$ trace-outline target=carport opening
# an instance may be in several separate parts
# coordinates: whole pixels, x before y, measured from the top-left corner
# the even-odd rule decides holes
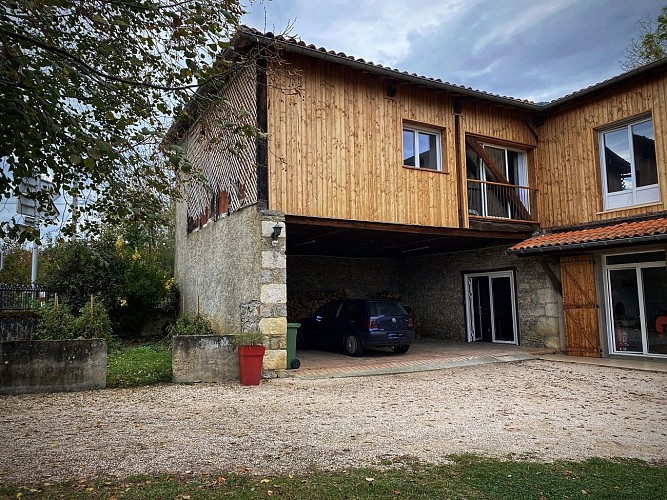
[[[412,315],[418,338],[434,338],[464,342],[468,340],[465,319],[464,288],[459,274],[457,279],[451,279],[446,271],[447,254],[454,252],[458,253],[520,240],[527,234],[512,232],[481,232],[472,236],[470,230],[313,219],[287,216],[286,221],[287,288],[287,322],[300,322],[313,315],[318,308],[333,300],[357,298],[400,301]],[[445,328],[453,309],[456,308],[456,324]],[[334,355],[340,355],[343,361],[346,357],[342,348]]]

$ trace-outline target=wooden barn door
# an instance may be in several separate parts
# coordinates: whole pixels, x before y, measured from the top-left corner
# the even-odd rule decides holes
[[[567,351],[568,356],[600,357],[600,349],[598,319],[596,300],[593,258],[589,255],[572,257],[564,257],[560,259],[563,293],[563,302]]]

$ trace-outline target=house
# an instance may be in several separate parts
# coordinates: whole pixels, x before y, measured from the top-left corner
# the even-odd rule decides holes
[[[346,296],[395,297],[414,308],[419,335],[465,342],[498,342],[558,349],[577,356],[667,356],[667,280],[665,258],[667,235],[667,60],[662,60],[546,104],[505,97],[403,72],[295,40],[243,27],[231,42],[237,54],[245,54],[205,109],[172,126],[171,139],[185,148],[189,160],[208,182],[194,177],[176,215],[176,275],[187,309],[207,312],[217,329],[227,334],[257,328],[268,335],[264,369],[284,369],[286,321],[297,320],[328,299]],[[232,134],[255,125],[267,135]]]

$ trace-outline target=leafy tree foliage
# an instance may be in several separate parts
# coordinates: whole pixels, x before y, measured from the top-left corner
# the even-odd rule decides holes
[[[657,26],[654,28],[652,19],[650,17],[644,20],[638,22],[640,30],[639,39],[632,39],[626,50],[626,59],[622,64],[622,68],[627,71],[658,60],[667,56],[667,5],[665,5],[657,19]]]
[[[88,305],[91,294],[108,310],[114,332],[117,336],[125,338],[136,337],[157,306],[163,303],[174,306],[176,291],[173,284],[171,261],[167,256],[171,243],[167,242],[151,248],[148,244],[132,245],[120,234],[108,231],[101,238],[93,240],[75,240],[59,243],[44,252],[43,262],[44,276],[40,284],[49,289],[58,292],[63,301],[76,311],[82,310]]]
[[[88,215],[86,230],[99,223],[114,223],[124,220],[150,221],[174,187],[173,174],[154,154],[172,118],[178,115],[200,85],[213,85],[228,65],[225,56],[230,33],[235,30],[242,11],[238,0],[4,0],[0,15],[0,160],[3,168],[0,178],[0,197],[16,196],[22,179],[40,176],[54,181],[52,187],[29,196],[39,200],[48,217],[56,217],[57,211],[50,200],[52,194],[65,193],[69,199],[87,199],[78,209]],[[13,222],[0,226],[0,236],[18,237],[21,233]],[[76,231],[72,224],[63,230],[66,235]],[[175,155],[171,166],[183,165]],[[35,238],[36,234],[24,232],[22,237]]]
[[[8,240],[4,240],[2,244],[4,264],[3,268],[0,272],[0,283],[15,284],[30,284],[31,280],[32,252],[24,248],[19,244],[14,241]]]

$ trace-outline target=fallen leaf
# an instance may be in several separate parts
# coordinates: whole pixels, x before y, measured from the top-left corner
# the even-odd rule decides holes
[[[265,479],[267,478],[263,479],[259,482],[264,483],[268,483],[269,481],[269,479]]]
[[[226,479],[222,476],[218,478],[217,481],[218,484],[224,484],[226,483]]]
[[[375,479],[372,477],[367,477],[364,479],[368,482],[373,482]]]

